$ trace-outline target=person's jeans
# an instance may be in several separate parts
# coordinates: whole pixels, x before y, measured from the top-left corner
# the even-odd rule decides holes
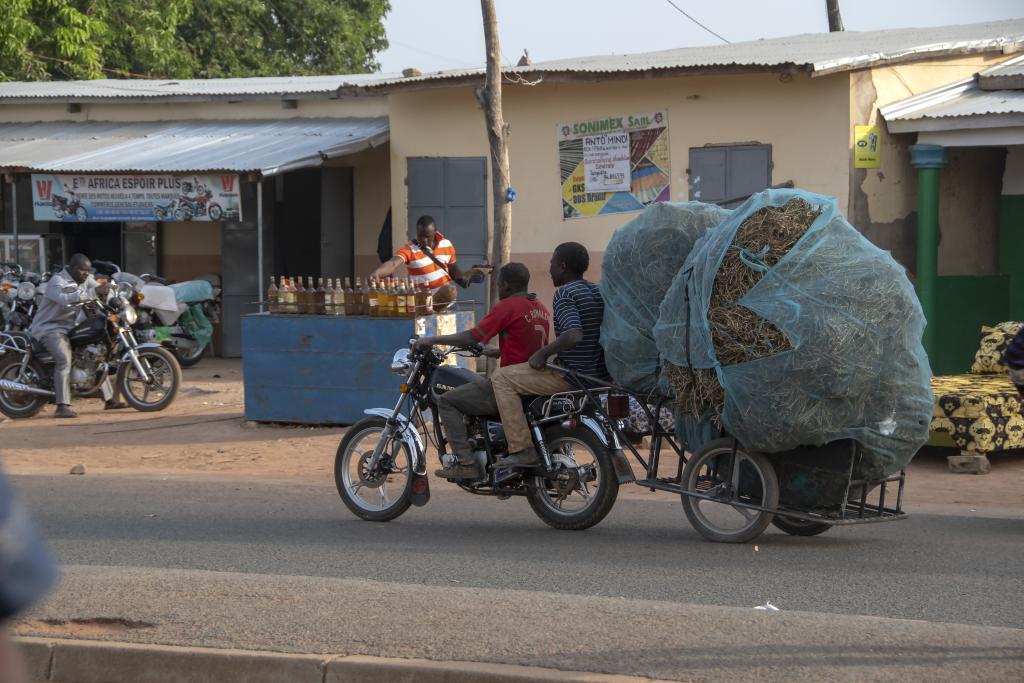
[[[533,446],[533,441],[523,408],[521,397],[530,395],[547,396],[562,392],[575,390],[561,374],[549,369],[536,370],[525,363],[498,368],[492,376],[491,382],[504,431],[508,441],[509,453],[514,453]]]
[[[72,356],[72,350],[66,333],[57,331],[44,335],[40,341],[54,359],[54,374],[53,378],[55,394],[55,400],[58,405],[71,405],[70,375]],[[115,393],[108,375],[99,386],[104,400],[108,401],[114,398]]]
[[[493,416],[499,413],[490,381],[480,376],[470,382],[452,389],[438,397],[438,413],[451,449],[461,462],[469,463],[471,459],[471,450],[469,444],[464,415],[483,416]]]

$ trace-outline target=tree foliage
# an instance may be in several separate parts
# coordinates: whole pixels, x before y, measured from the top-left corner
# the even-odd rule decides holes
[[[387,46],[382,20],[390,8],[389,0],[0,0],[0,80],[90,79],[126,75],[118,72],[161,78],[192,78],[357,73],[377,70],[376,54]]]

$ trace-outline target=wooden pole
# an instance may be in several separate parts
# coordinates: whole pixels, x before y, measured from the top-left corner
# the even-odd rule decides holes
[[[510,179],[508,144],[509,126],[504,120],[502,111],[501,54],[494,0],[481,0],[487,62],[486,80],[484,86],[476,90],[476,96],[484,111],[490,152],[493,213],[493,224],[488,232],[488,244],[492,263],[496,269],[490,283],[490,302],[497,301],[497,283],[496,270],[510,261],[512,212],[508,194]]]
[[[844,31],[844,28],[839,5],[839,0],[826,0],[827,14],[830,32],[840,32]]]

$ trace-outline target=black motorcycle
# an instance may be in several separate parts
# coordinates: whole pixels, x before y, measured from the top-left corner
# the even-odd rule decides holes
[[[509,450],[499,417],[466,417],[470,442],[482,476],[476,480],[461,480],[456,482],[465,492],[502,498],[525,496],[535,513],[553,528],[579,530],[589,528],[602,520],[614,505],[620,484],[635,480],[615,431],[594,404],[594,392],[570,391],[547,397],[532,397],[523,402],[536,448],[542,459],[542,466],[520,469],[502,468],[498,457]],[[389,521],[403,514],[411,505],[423,506],[429,499],[425,441],[431,441],[447,466],[452,461],[439,420],[434,417],[432,433],[427,427],[425,414],[437,415],[437,397],[475,378],[474,372],[443,364],[450,354],[476,356],[483,350],[479,345],[442,352],[438,350],[415,351],[413,338],[408,349],[399,349],[392,361],[391,370],[404,377],[396,407],[366,409],[368,416],[351,427],[339,445],[335,463],[335,483],[345,505],[358,517],[372,521]]]
[[[36,273],[24,271],[20,265],[13,263],[0,263],[0,330],[7,332],[27,330],[37,309],[41,286],[48,278],[49,274],[42,276]]]
[[[76,218],[80,221],[86,221],[88,218],[88,212],[77,197],[70,199],[61,195],[54,194],[51,201],[52,209],[57,219],[62,221],[65,216],[72,216]]]
[[[130,329],[137,315],[129,299],[132,294],[131,286],[118,285],[116,292],[105,303],[95,302],[81,304],[85,317],[68,334],[72,352],[70,382],[72,394],[83,397],[95,395],[108,375],[115,374],[117,386],[125,401],[134,409],[145,412],[164,410],[172,403],[182,382],[181,368],[172,354],[157,344],[139,344]],[[42,344],[25,332],[0,332],[0,412],[13,419],[33,417],[55,398],[53,379],[54,359]]]

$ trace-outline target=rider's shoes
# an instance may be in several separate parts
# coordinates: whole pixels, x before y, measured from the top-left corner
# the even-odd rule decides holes
[[[124,409],[128,407],[126,403],[112,399],[105,402],[104,407],[105,410],[115,410]]]
[[[460,463],[456,463],[450,467],[437,470],[435,473],[437,476],[451,480],[475,480],[479,478],[479,468],[475,463],[469,465]]]
[[[74,418],[78,417],[77,413],[68,405],[59,404],[54,414],[54,418]]]
[[[541,461],[536,449],[532,447],[527,448],[508,455],[508,456],[497,461],[496,468],[509,467],[517,467],[521,468],[528,467],[535,467],[540,465]]]

